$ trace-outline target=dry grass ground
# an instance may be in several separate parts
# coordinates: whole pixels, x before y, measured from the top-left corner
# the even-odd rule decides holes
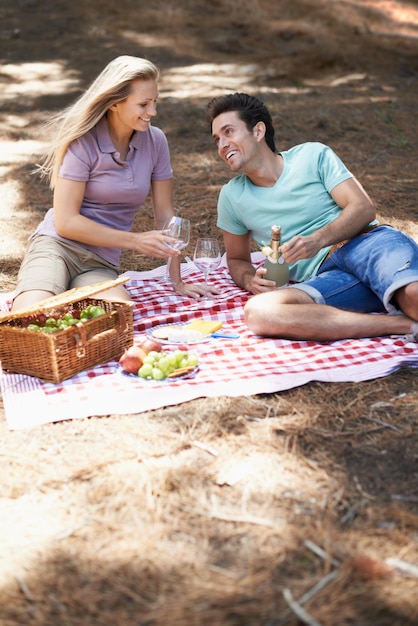
[[[4,417],[0,423],[0,622],[1,626],[269,626],[311,624],[326,626],[411,626],[417,624],[418,506],[417,371],[403,370],[381,380],[339,384],[312,383],[283,393],[253,397],[203,399],[153,412],[62,422],[25,431],[9,432]],[[381,218],[418,237],[416,196],[418,13],[417,3],[385,0],[301,0],[215,1],[189,0],[144,3],[132,0],[80,2],[21,0],[0,5],[0,219],[0,289],[12,290],[27,236],[51,203],[50,192],[31,172],[41,145],[40,124],[53,111],[71,101],[111,58],[123,52],[151,57],[162,68],[161,99],[158,122],[169,138],[175,175],[177,207],[194,222],[192,245],[196,236],[216,233],[216,196],[229,174],[218,162],[204,118],[204,107],[212,95],[236,89],[261,95],[274,113],[280,149],[305,140],[320,140],[333,146],[374,197]],[[124,253],[123,269],[148,269],[156,261]],[[146,210],[136,227],[152,227]]]

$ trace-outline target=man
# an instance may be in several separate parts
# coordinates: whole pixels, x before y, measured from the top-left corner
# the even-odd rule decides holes
[[[214,98],[208,105],[207,112],[219,156],[237,175],[222,188],[218,200],[218,227],[222,229],[229,270],[235,284],[255,295],[246,304],[245,317],[248,327],[257,335],[320,341],[388,335],[410,335],[410,339],[418,342],[418,245],[407,235],[389,226],[377,224],[373,203],[358,181],[329,147],[319,143],[305,143],[283,152],[276,151],[272,121],[269,111],[259,99],[246,94],[237,93]],[[251,262],[251,243],[253,238],[260,246],[268,242],[272,224],[281,224],[283,240],[280,250],[290,269],[291,285],[277,289],[274,282],[265,280],[265,268],[255,269]]]

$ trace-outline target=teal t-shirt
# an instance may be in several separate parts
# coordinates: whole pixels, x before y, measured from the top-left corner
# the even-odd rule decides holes
[[[340,183],[354,176],[332,149],[318,142],[300,144],[280,154],[285,162],[281,176],[273,187],[260,187],[253,184],[245,174],[235,177],[222,187],[218,201],[218,212],[217,227],[232,234],[242,235],[249,233],[259,246],[270,243],[271,225],[278,224],[282,227],[282,244],[296,235],[309,235],[337,218],[342,209],[337,205],[330,194],[331,190]],[[330,247],[326,247],[319,251],[313,258],[302,260],[290,265],[290,280],[301,283],[316,273]]]

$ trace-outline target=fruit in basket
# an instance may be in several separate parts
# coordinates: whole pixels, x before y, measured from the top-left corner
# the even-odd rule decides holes
[[[26,326],[27,330],[28,330],[32,331],[37,332],[41,331],[41,327],[37,324],[33,323],[30,323]]]
[[[43,313],[32,314],[20,319],[20,323],[21,327],[31,331],[50,333],[65,329],[76,324],[80,321],[87,322],[100,316],[106,314],[106,310],[102,307],[97,305],[88,305],[81,310],[73,308],[62,315],[54,317],[52,315],[48,317]]]
[[[134,345],[125,350],[125,351],[120,358],[119,362],[122,368],[125,372],[130,373],[137,374],[144,362],[145,357],[147,356],[145,352],[138,346]]]
[[[106,312],[104,308],[100,306],[96,305],[88,305],[82,309],[80,313],[80,320],[83,321],[87,321],[95,318],[105,314]]]
[[[40,326],[44,326],[47,317],[43,314],[31,314],[26,317],[20,319],[20,326],[23,328],[27,328],[32,325],[38,327],[31,330],[39,330]]]

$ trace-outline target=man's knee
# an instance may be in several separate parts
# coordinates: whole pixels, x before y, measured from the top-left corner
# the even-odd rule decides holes
[[[280,318],[283,303],[288,299],[287,294],[283,294],[285,290],[277,290],[256,295],[248,300],[244,308],[244,317],[246,325],[256,334],[263,335],[267,335],[271,334],[271,328],[273,320],[277,324]]]
[[[256,334],[263,336],[277,336],[281,334],[286,335],[289,327],[292,323],[292,313],[295,309],[286,305],[309,304],[313,303],[312,298],[303,291],[296,288],[286,288],[271,291],[253,296],[247,302],[244,308],[244,316],[245,322],[249,329]]]
[[[260,305],[259,296],[255,296],[248,300],[244,307],[244,320],[249,329],[256,334],[264,334],[263,330],[264,326],[264,319],[265,309]]]

